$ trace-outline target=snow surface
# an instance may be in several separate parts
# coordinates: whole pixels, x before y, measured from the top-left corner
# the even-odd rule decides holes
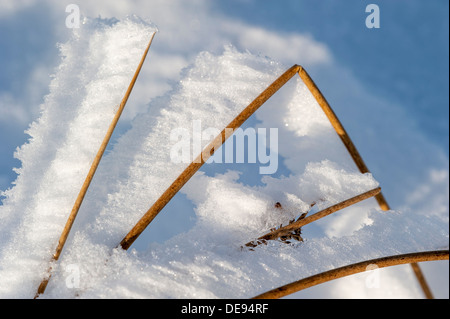
[[[114,249],[126,233],[187,165],[170,161],[170,132],[177,128],[191,129],[194,121],[201,120],[203,127],[222,128],[288,67],[267,58],[225,47],[222,54],[201,53],[190,67],[183,71],[181,81],[165,96],[151,100],[146,112],[135,117],[130,129],[118,139],[102,161],[81,209],[63,253],[43,298],[248,298],[270,289],[312,274],[362,260],[401,253],[448,248],[448,209],[441,209],[432,214],[402,211],[380,212],[373,198],[303,228],[304,242],[289,244],[271,242],[252,251],[241,249],[242,245],[300,214],[314,201],[318,210],[376,187],[378,183],[371,174],[360,174],[317,104],[301,80],[295,77],[248,121],[258,127],[279,128],[280,173],[270,176],[253,176],[259,183],[243,183],[243,172],[228,170],[219,174],[197,173],[181,191],[195,206],[195,221],[192,227],[162,243],[151,243],[146,251]],[[65,221],[113,114],[124,93],[155,26],[135,17],[121,21],[88,20],[61,49],[62,58],[42,107],[42,115],[27,131],[31,138],[16,154],[22,163],[15,185],[4,193],[5,199],[0,207],[0,298],[31,298],[45,272]],[[75,270],[79,272],[79,282],[70,284]],[[281,212],[273,207],[276,201],[283,204]],[[438,183],[441,175],[436,172],[434,178]]]

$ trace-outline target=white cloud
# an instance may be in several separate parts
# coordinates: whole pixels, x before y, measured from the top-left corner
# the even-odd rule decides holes
[[[258,27],[247,25],[243,23],[235,21],[225,21],[224,28],[231,36],[234,36],[241,47],[249,50],[256,54],[261,54],[269,56],[274,59],[289,64],[303,64],[312,65],[332,62],[332,56],[328,49],[325,45],[314,40],[310,35],[298,33],[293,33],[277,32]]]
[[[444,219],[448,220],[449,206],[449,173],[448,169],[431,169],[426,177],[405,199],[406,206],[427,215],[436,215]]]
[[[50,82],[50,67],[42,64],[34,65],[28,77],[24,82],[22,86],[20,95],[15,95],[9,92],[0,92],[0,122],[12,122],[25,128],[38,114],[41,107],[39,107],[43,100],[43,96],[48,90],[48,85]]]

